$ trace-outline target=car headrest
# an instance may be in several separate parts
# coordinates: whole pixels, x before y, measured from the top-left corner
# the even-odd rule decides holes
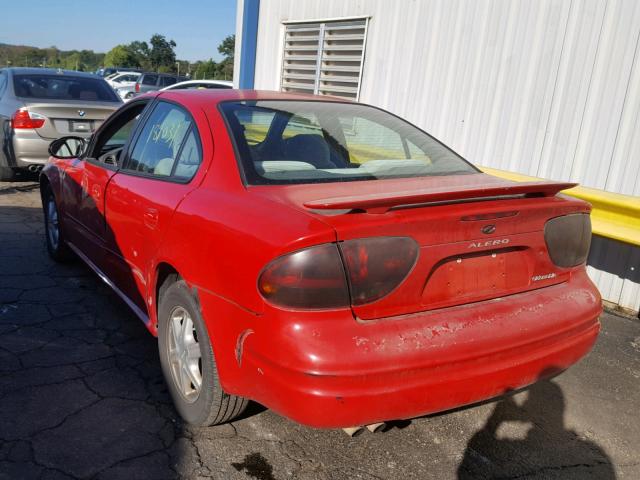
[[[336,166],[330,159],[330,148],[326,141],[321,135],[313,134],[300,134],[285,140],[285,153],[287,160],[309,163],[316,168],[335,168]]]

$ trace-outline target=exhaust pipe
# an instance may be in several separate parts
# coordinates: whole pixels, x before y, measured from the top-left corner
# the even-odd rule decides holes
[[[364,432],[365,428],[362,426],[358,426],[354,427],[350,427],[344,428],[343,429],[344,432],[351,437],[354,437],[359,435]]]
[[[40,171],[43,167],[42,165],[31,164],[26,168],[31,172],[36,173]]]
[[[376,423],[368,425],[365,427],[372,433],[374,433],[382,431],[386,425],[385,421],[380,423]]]

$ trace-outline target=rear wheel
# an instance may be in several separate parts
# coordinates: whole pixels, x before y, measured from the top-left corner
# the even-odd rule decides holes
[[[46,186],[43,196],[43,203],[45,227],[45,236],[47,249],[50,256],[56,261],[61,262],[65,262],[70,260],[72,256],[71,252],[65,241],[65,237],[60,222],[58,207],[54,196],[50,188]]]
[[[246,399],[225,393],[220,384],[212,346],[196,300],[184,280],[178,280],[164,291],[160,300],[158,314],[158,329],[159,355],[164,376],[177,411],[186,422],[200,426],[214,425],[231,421],[243,412],[248,403]]]

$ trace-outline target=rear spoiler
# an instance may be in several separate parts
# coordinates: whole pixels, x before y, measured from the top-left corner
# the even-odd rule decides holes
[[[338,197],[307,201],[303,205],[309,209],[326,210],[360,210],[370,213],[385,213],[394,207],[443,202],[453,202],[498,197],[524,196],[537,197],[551,197],[563,190],[575,187],[576,183],[543,181],[535,182],[483,185],[477,185],[470,187],[450,187],[446,189],[434,189],[416,190],[387,193],[382,192],[371,194]]]

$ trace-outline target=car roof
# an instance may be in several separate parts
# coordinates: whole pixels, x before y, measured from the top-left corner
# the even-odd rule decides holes
[[[201,79],[203,80],[190,79],[179,83],[183,84],[192,83],[210,84],[214,84],[231,85],[234,83],[230,81],[221,80]]]
[[[222,86],[233,88],[233,82],[220,80],[197,80],[191,79],[187,80],[181,81],[165,87],[161,89],[162,91],[175,89],[180,86],[191,85],[199,85],[206,84]]]
[[[211,104],[216,104],[227,101],[256,100],[287,100],[310,101],[339,102],[351,103],[351,100],[339,97],[325,96],[301,93],[260,90],[224,89],[203,89],[201,90],[194,89],[190,90],[167,90],[153,93],[158,96],[194,105],[204,102]]]
[[[141,72],[141,75],[151,75],[164,76],[182,78],[187,78],[183,76],[179,76],[173,73],[169,73],[151,72]]]
[[[82,72],[71,70],[55,69],[45,68],[23,67],[11,67],[4,69],[15,75],[21,75],[25,74],[32,75],[66,75],[78,77],[94,78],[98,78],[95,74],[86,72]]]

